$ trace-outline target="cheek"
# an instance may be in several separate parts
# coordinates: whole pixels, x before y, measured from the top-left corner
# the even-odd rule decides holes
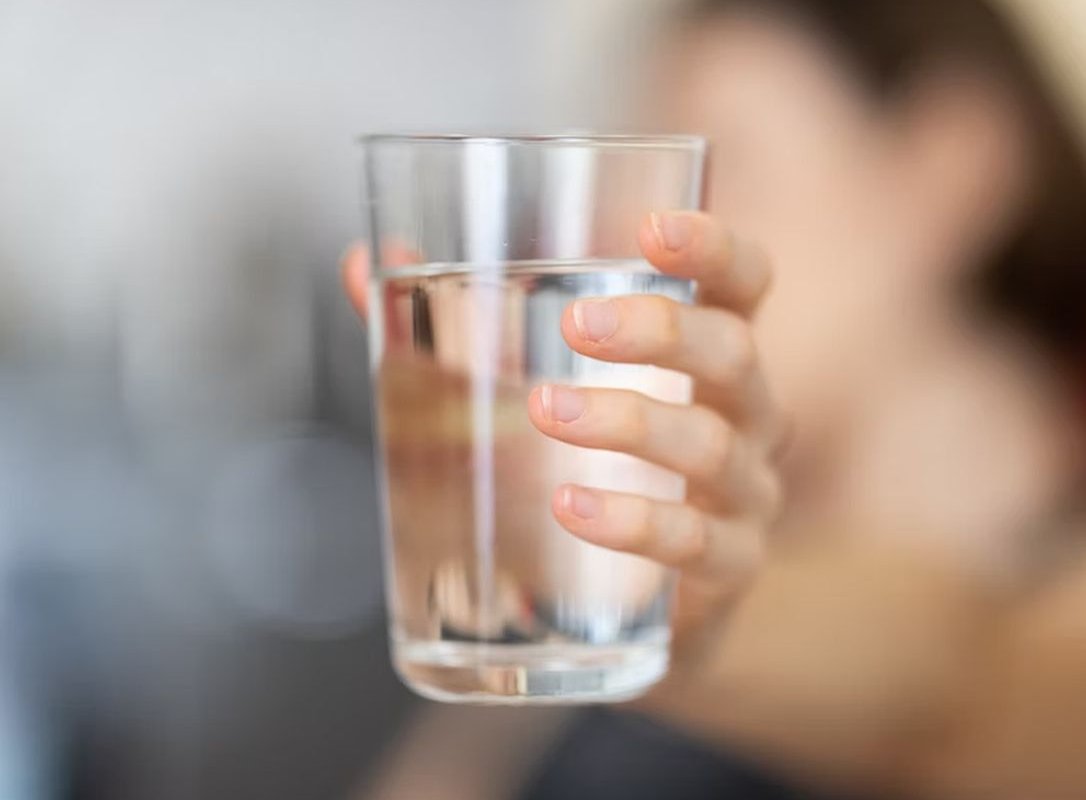
[[[820,284],[813,272],[779,270],[772,295],[760,312],[755,329],[756,337],[770,383],[780,403],[791,413],[800,416],[804,426],[827,416],[837,402],[846,382],[847,370],[842,370],[842,360],[854,343],[843,339],[842,331],[853,329],[853,324],[841,318],[839,303],[819,289]]]
[[[885,345],[897,319],[896,302],[884,273],[885,266],[856,238],[862,238],[862,232],[835,234],[830,224],[807,236],[786,230],[765,239],[774,261],[775,278],[773,288],[758,316],[755,329],[771,384],[784,405],[811,424],[824,422],[829,416],[842,414],[862,400],[862,390],[869,375],[887,353]]]
[[[816,130],[785,135],[780,131],[763,136],[756,147],[736,148],[729,154],[726,140],[715,147],[713,157],[710,205],[732,225],[768,243],[800,239],[816,247],[825,240],[868,236],[877,230],[887,211],[887,167],[875,144],[859,136],[837,135]]]
[[[889,193],[881,189],[878,159],[861,153],[861,146],[848,147],[813,136],[773,152],[769,150],[747,167],[721,170],[715,181],[714,208],[729,226],[764,245],[774,263],[775,285],[758,319],[757,329],[769,376],[783,403],[813,425],[841,412],[851,403],[868,365],[878,361],[882,330],[893,319],[893,292],[889,291],[893,269],[889,257],[894,241]]]

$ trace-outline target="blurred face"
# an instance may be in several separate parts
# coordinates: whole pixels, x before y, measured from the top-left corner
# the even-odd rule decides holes
[[[811,32],[776,19],[732,15],[673,42],[661,85],[653,94],[665,103],[652,106],[668,128],[703,132],[713,140],[710,207],[741,235],[755,239],[771,253],[777,275],[774,290],[757,323],[767,367],[782,402],[802,416],[805,430],[819,429],[847,410],[848,402],[871,380],[918,305],[925,303],[923,277],[930,272],[917,242],[925,241],[924,221],[912,211],[916,201],[902,181],[909,162],[889,117],[866,95],[833,52]]]

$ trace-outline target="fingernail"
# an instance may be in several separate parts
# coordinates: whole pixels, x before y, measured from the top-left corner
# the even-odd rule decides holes
[[[573,486],[566,486],[563,492],[563,504],[566,509],[576,516],[583,519],[593,519],[600,515],[602,508],[602,501],[596,492]]]
[[[574,303],[573,310],[573,319],[578,332],[582,337],[591,341],[601,341],[614,334],[618,326],[618,315],[614,303],[608,300],[579,300]]]
[[[688,215],[680,213],[664,213],[659,214],[652,213],[651,222],[659,244],[662,248],[672,251],[677,251],[689,245],[693,236],[693,223]]]
[[[541,391],[541,401],[544,413],[547,418],[553,421],[566,423],[575,421],[584,414],[586,407],[585,399],[583,393],[575,389],[567,387],[551,385],[545,385]]]

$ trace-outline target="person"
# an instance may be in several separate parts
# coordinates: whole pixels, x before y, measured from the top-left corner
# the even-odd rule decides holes
[[[639,398],[555,387],[533,396],[527,413],[544,434],[577,444],[624,450],[685,473],[692,482],[687,504],[670,506],[573,487],[556,487],[555,516],[574,536],[676,566],[682,574],[675,664],[669,678],[641,707],[718,748],[806,786],[832,791],[946,797],[1069,797],[1086,795],[1086,770],[1074,750],[1086,731],[1084,697],[1086,566],[1081,549],[1082,365],[1086,356],[1086,169],[1067,121],[1012,25],[985,0],[707,0],[690,4],[673,31],[651,95],[654,120],[671,128],[705,130],[716,144],[710,214],[662,212],[645,221],[638,235],[646,258],[664,272],[699,279],[701,304],[688,309],[641,297],[571,308],[561,330],[571,347],[592,357],[676,366],[697,378],[697,404],[687,409],[663,408]],[[649,736],[619,757],[599,744],[630,724],[604,714],[595,725],[576,727],[537,772],[529,797],[710,797],[726,791],[708,756],[682,775],[644,768],[663,747]],[[364,259],[355,252],[344,263],[348,295],[364,307]],[[756,796],[788,796],[785,788],[761,785]],[[595,758],[610,759],[610,769],[581,769]]]

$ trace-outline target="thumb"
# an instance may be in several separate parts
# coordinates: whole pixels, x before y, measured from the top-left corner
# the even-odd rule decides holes
[[[341,279],[348,298],[359,315],[365,319],[368,315],[368,287],[370,268],[368,251],[365,245],[361,243],[356,243],[348,247],[341,258]]]

